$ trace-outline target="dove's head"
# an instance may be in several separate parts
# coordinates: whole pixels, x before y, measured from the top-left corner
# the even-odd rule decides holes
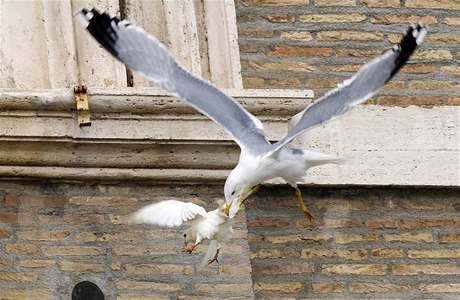
[[[225,213],[232,219],[239,211],[242,204],[247,197],[258,190],[259,186],[258,184],[254,185],[250,184],[240,180],[237,176],[231,176],[235,174],[232,172],[226,181],[224,189],[225,199],[226,197],[226,204]]]

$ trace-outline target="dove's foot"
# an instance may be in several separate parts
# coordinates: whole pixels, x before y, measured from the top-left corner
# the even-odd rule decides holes
[[[314,219],[312,214],[305,205],[303,201],[300,189],[297,187],[295,187],[297,197],[301,206],[301,208],[302,212],[306,215],[309,220],[312,221]]]
[[[217,260],[220,250],[220,248],[218,248],[214,257],[214,258],[208,261],[208,265],[214,262],[215,262],[219,263],[218,258]]]
[[[189,246],[185,246],[182,251],[182,252],[186,253],[190,253],[189,254],[193,252],[195,250],[199,243],[195,244]]]

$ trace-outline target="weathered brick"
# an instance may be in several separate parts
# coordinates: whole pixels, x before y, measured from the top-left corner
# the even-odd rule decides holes
[[[6,244],[5,247],[5,252],[9,253],[22,254],[33,254],[37,253],[38,249],[39,248],[35,245],[33,244]]]
[[[354,218],[335,219],[323,218],[319,223],[319,224],[312,223],[312,222],[306,219],[304,219],[300,220],[295,223],[296,228],[316,227],[323,228],[336,228],[355,227],[359,227],[361,224],[359,220]]]
[[[452,55],[450,51],[441,49],[442,50],[419,50],[414,53],[411,58],[411,59],[416,60],[422,60],[441,61],[448,60],[448,61],[452,60]]]
[[[460,17],[445,17],[444,19],[444,23],[448,25],[455,26],[460,26]]]
[[[436,106],[441,105],[445,102],[441,97],[435,96],[396,96],[390,95],[388,96],[380,96],[375,100],[376,104],[387,106],[404,106],[402,107],[413,105],[418,105],[423,106],[421,105]]]
[[[412,24],[421,23],[429,25],[436,24],[438,19],[434,16],[426,16],[404,15],[397,15],[391,14],[389,15],[375,15],[371,18],[371,22],[377,24],[405,24],[409,23]]]
[[[333,240],[333,234],[324,232],[320,233],[313,233],[309,232],[311,233],[306,233],[299,235],[299,237],[301,240],[318,242],[329,242]]]
[[[305,6],[309,4],[309,0],[243,0],[243,5],[248,6]]]
[[[254,285],[254,291],[257,292],[269,292],[287,294],[300,292],[303,288],[302,284],[300,282],[292,281],[290,282],[281,282],[273,283],[255,282]]]
[[[72,235],[72,240],[81,241],[79,242],[110,241],[114,240],[119,241],[129,241],[147,239],[159,239],[172,238],[177,237],[182,235],[176,230],[170,229],[156,229],[154,230],[131,230],[116,232],[109,233],[105,232],[79,232]]]
[[[243,86],[246,88],[263,88],[265,85],[265,81],[263,78],[257,77],[244,77],[243,80]]]
[[[0,258],[0,266],[10,266],[14,264],[15,262],[15,260],[10,259]]]
[[[404,250],[402,249],[373,249],[372,251],[371,249],[371,254],[373,257],[380,258],[399,258],[403,257],[404,253]]]
[[[378,234],[366,233],[359,234],[361,233],[342,233],[340,234],[335,234],[333,238],[335,243],[340,244],[344,244],[356,242],[374,242],[378,240]]]
[[[396,8],[400,7],[400,0],[362,0],[360,1],[361,5],[368,7],[373,7],[380,8],[385,7]]]
[[[36,282],[38,278],[37,274],[30,273],[30,272],[26,274],[19,273],[1,272],[0,273],[0,281],[6,281],[25,282]]]
[[[45,260],[41,259],[37,260],[26,260],[22,259],[20,262],[20,266],[22,267],[29,268],[51,268],[55,266],[56,262],[57,261],[51,260]]]
[[[245,276],[251,274],[251,266],[247,264],[239,264],[235,265],[221,265],[218,267],[219,273],[220,275],[225,276]]]
[[[305,23],[357,23],[366,20],[367,16],[363,14],[354,13],[350,14],[314,14],[300,15],[299,18],[300,22]]]
[[[427,35],[425,42],[429,43],[442,44],[459,44],[460,42],[460,38],[458,34],[429,34],[431,35]]]
[[[33,230],[29,231],[21,231],[16,233],[18,239],[26,240],[43,241],[52,241],[61,240],[69,236],[70,235],[70,231],[44,231]]]
[[[367,49],[355,49],[345,48],[341,48],[336,50],[336,56],[339,57],[362,57],[373,58],[378,56],[381,55],[382,51],[381,50]]]
[[[338,258],[352,260],[359,260],[366,259],[368,255],[367,250],[340,249],[326,249],[320,248],[322,249],[303,249],[301,252],[301,257],[305,259],[320,258]]]
[[[237,17],[237,22],[240,23],[254,22],[255,20],[255,16],[251,14],[238,14]]]
[[[410,229],[430,227],[459,227],[460,225],[460,218],[447,218],[443,219],[435,218],[420,218],[416,219],[411,219],[401,220],[400,223],[401,226],[406,229]]]
[[[62,216],[48,215],[38,215],[38,222],[41,224],[58,224],[63,223],[76,225],[93,224],[104,224],[104,215],[85,214],[87,215],[66,215]]]
[[[285,248],[281,249],[262,249],[254,251],[251,254],[251,259],[266,259],[281,258],[294,257],[298,257],[300,254],[300,250]]]
[[[65,256],[89,256],[100,255],[104,254],[104,250],[98,247],[90,246],[44,246],[41,250],[45,256],[58,256],[56,255]]]
[[[167,291],[178,291],[182,289],[181,285],[180,284],[170,283],[165,283],[145,281],[120,280],[122,281],[116,281],[115,286],[120,289],[131,290],[144,290]]]
[[[413,200],[407,200],[402,202],[402,206],[405,208],[409,209],[422,210],[453,210],[455,209],[453,203],[446,201],[429,202],[425,202]]]
[[[454,233],[452,234],[442,234],[439,238],[439,242],[442,243],[460,243],[460,233]]]
[[[407,292],[412,288],[406,285],[401,285],[385,283],[363,283],[351,282],[348,286],[350,292],[355,293],[362,293],[377,292],[381,293],[394,292]]]
[[[368,202],[366,201],[353,201],[335,200],[329,199],[327,200],[319,200],[315,201],[315,205],[320,209],[325,209],[329,211],[345,211],[343,210],[352,211],[360,211],[369,210],[375,207],[376,207],[376,205]]]
[[[94,206],[133,206],[138,204],[138,200],[134,198],[116,197],[73,197],[69,199],[69,204],[81,206],[81,205]]]
[[[103,264],[87,263],[76,262],[66,261],[60,261],[58,264],[60,268],[61,269],[65,271],[78,272],[104,272],[105,268]]]
[[[362,41],[379,41],[383,40],[384,34],[377,32],[372,32],[354,31],[337,30],[333,31],[321,31],[317,33],[318,40],[323,41],[343,41],[347,40]]]
[[[314,78],[308,80],[305,85],[306,87],[311,89],[320,88],[333,88],[337,86],[337,84],[343,81],[343,79],[337,78]]]
[[[434,8],[445,9],[460,10],[460,1],[456,0],[406,0],[405,2],[405,6],[411,8]]]
[[[152,294],[151,293],[147,294],[141,294],[135,293],[137,294],[121,294],[117,295],[117,300],[170,300],[171,298],[169,296]]]
[[[195,290],[199,292],[213,292],[226,293],[224,292],[232,293],[244,291],[251,292],[252,288],[251,284],[243,283],[196,283],[194,286]]]
[[[322,282],[320,283],[312,283],[312,289],[314,293],[340,293],[344,292],[344,288],[345,284],[342,282]]]
[[[268,79],[268,84],[272,87],[292,88],[300,88],[300,81],[298,78],[288,77],[285,77],[281,78],[274,78]]]
[[[408,250],[407,254],[409,258],[428,259],[426,258],[441,259],[456,258],[460,258],[460,249],[425,249],[421,250]]]
[[[298,263],[294,264],[288,263],[281,264],[259,265],[253,265],[252,270],[253,274],[262,275],[278,275],[297,274],[310,273],[315,271],[314,266],[310,264],[304,263]]]
[[[294,46],[280,45],[270,46],[270,50],[267,53],[267,55],[274,56],[295,56],[293,57],[302,56],[315,56],[326,57],[332,55],[332,49],[328,47],[312,47]]]
[[[116,271],[120,271],[121,269],[121,263],[117,262],[115,263],[110,263],[109,266],[110,269]]]
[[[281,31],[280,38],[283,40],[289,40],[304,41],[304,42],[312,40],[313,38],[310,32],[306,31],[283,31],[282,33]]]
[[[6,206],[23,207],[21,208],[35,207],[62,208],[66,206],[68,202],[66,198],[62,197],[40,196],[18,195],[6,195],[5,198],[4,205]]]
[[[392,271],[394,275],[418,275],[422,274],[435,275],[460,274],[459,266],[452,264],[419,264],[415,265],[400,265],[392,266]]]
[[[315,0],[315,6],[356,6],[356,0],[344,0],[340,1],[334,0]]]
[[[293,15],[289,14],[273,14],[265,16],[266,19],[273,23],[291,23],[295,22],[295,18]]]
[[[120,225],[124,225],[128,224],[132,225],[132,221],[130,217],[130,215],[121,215],[109,214],[109,219],[111,224]]]
[[[400,242],[419,243],[433,243],[434,239],[431,233],[414,233],[406,232],[408,233],[392,234],[384,234],[383,236],[386,242]]]
[[[436,90],[448,89],[453,87],[454,86],[451,82],[447,81],[431,80],[414,80],[409,82],[409,88],[413,89]]]
[[[265,38],[270,37],[274,34],[272,29],[260,28],[250,28],[246,29],[238,29],[238,36],[241,37],[246,37]]]
[[[449,97],[447,103],[447,105],[458,106],[460,106],[460,97]]]
[[[282,244],[293,243],[298,242],[302,240],[300,236],[298,235],[286,235],[284,236],[265,236],[264,239],[265,240],[273,244]]]
[[[142,246],[112,246],[112,252],[117,255],[122,256],[134,256],[159,255],[174,254],[178,252],[175,246],[169,246],[161,245],[156,247]]]
[[[241,53],[257,53],[259,50],[259,46],[256,44],[240,44],[239,47]]]
[[[192,266],[188,265],[164,264],[145,264],[135,265],[129,264],[125,266],[126,272],[133,274],[139,275],[158,274],[192,274],[193,271]]]
[[[366,227],[373,228],[397,228],[397,224],[396,220],[392,219],[369,219],[371,220],[366,220],[365,223]]]
[[[8,238],[9,237],[12,235],[12,231],[9,229],[4,228],[0,228],[0,239],[4,238]]]
[[[419,289],[424,292],[433,293],[460,293],[460,283],[449,283],[445,284],[423,284],[419,285]]]
[[[249,66],[255,70],[262,71],[282,71],[305,72],[311,72],[315,70],[315,69],[312,65],[301,62],[289,61],[281,62],[259,61],[248,61]]]
[[[53,300],[57,298],[54,295],[54,291],[50,289],[36,289],[31,288],[27,289],[2,289],[1,294],[2,299],[25,299],[30,300],[34,299],[41,300]]]
[[[0,223],[17,223],[18,221],[18,214],[16,213],[0,213]]]
[[[322,273],[326,275],[365,275],[378,276],[385,275],[387,267],[386,265],[374,264],[338,264],[334,265],[322,265]]]
[[[361,67],[361,65],[322,65],[318,68],[322,71],[325,72],[352,72],[354,73],[358,71]]]
[[[456,66],[443,66],[442,68],[441,66],[441,71],[447,74],[453,75],[456,76],[460,76],[460,67]]]
[[[436,71],[436,66],[432,65],[424,64],[407,64],[403,66],[400,71],[401,73],[418,74],[428,74],[435,73]]]

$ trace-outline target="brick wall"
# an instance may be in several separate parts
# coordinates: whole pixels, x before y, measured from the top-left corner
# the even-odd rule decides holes
[[[199,253],[182,254],[183,241],[182,230],[157,228],[141,225],[127,224],[127,215],[150,202],[172,198],[194,202],[214,210],[216,197],[221,194],[219,189],[200,187],[178,187],[132,185],[128,186],[79,185],[40,183],[24,183],[0,182],[0,299],[71,299],[72,288],[80,281],[90,281],[98,285],[108,299],[179,299],[183,300],[228,298],[249,299],[253,298],[248,251],[247,233],[244,215],[239,216],[235,231],[235,238],[223,248],[220,263],[204,271],[197,272],[195,265],[200,262],[207,247],[199,247]]]
[[[357,188],[303,188],[303,195],[316,219],[314,223],[308,222],[300,210],[293,189],[264,187],[258,194],[247,201],[246,208],[251,253],[252,275],[256,299],[281,298],[304,299],[460,299],[460,201],[458,189],[445,190],[406,188],[402,189],[390,188],[361,189]]]
[[[148,226],[127,224],[127,215],[147,203],[172,198],[199,203],[210,209],[221,194],[221,186],[183,186],[175,187],[134,184],[119,185],[46,183],[42,182],[0,182],[0,299],[69,299],[73,287],[80,281],[96,282],[108,299],[178,299],[182,300],[234,298],[239,299],[273,299],[287,297],[291,299],[356,299],[383,298],[416,299],[458,299],[460,295],[460,201],[458,189],[337,188],[303,187],[303,194],[316,218],[314,223],[308,222],[300,211],[292,188],[284,186],[265,186],[254,196],[247,200],[246,213],[237,216],[235,235],[229,244],[224,246],[220,262],[203,272],[197,272],[195,265],[201,260],[205,247],[199,248],[199,253],[190,255],[180,252],[183,245],[182,230],[157,228]]]
[[[460,57],[460,3],[456,0],[449,1],[439,0],[346,0],[340,1],[324,0],[236,0],[243,79],[245,88],[310,88],[319,96],[356,72],[361,65],[379,55],[400,39],[402,33],[409,23],[422,22],[428,25],[430,29],[425,44],[416,52],[408,65],[378,94],[368,102],[373,104],[406,106],[411,104],[418,105],[460,105],[459,81],[460,71],[458,64]]]

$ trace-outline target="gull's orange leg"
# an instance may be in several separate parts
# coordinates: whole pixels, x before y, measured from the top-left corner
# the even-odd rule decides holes
[[[296,195],[298,199],[301,206],[301,209],[302,211],[309,219],[311,221],[314,219],[312,214],[311,213],[305,205],[303,201],[300,189],[297,187],[295,187],[296,193]]]

